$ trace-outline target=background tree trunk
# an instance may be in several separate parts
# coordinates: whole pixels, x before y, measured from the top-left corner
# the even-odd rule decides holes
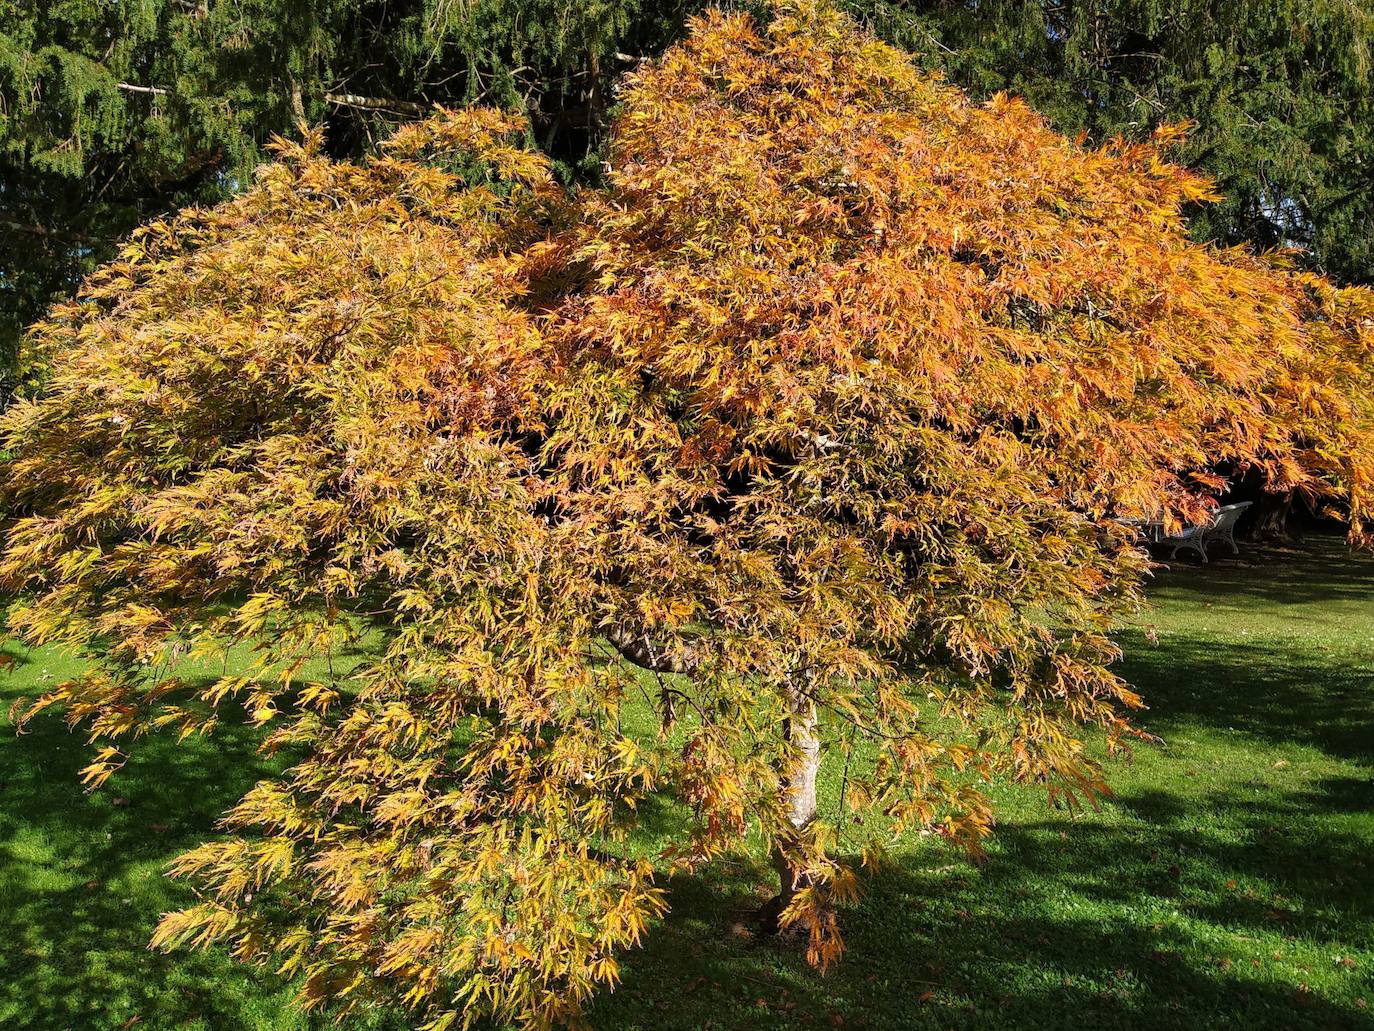
[[[1293,509],[1293,500],[1291,496],[1276,496],[1262,493],[1256,500],[1250,513],[1250,536],[1256,541],[1290,544],[1301,543],[1301,534],[1297,529]]]

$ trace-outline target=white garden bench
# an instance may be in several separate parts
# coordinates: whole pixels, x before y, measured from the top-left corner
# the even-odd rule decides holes
[[[1181,550],[1195,550],[1203,562],[1208,562],[1207,547],[1215,541],[1223,541],[1231,547],[1233,555],[1239,555],[1239,550],[1234,538],[1234,530],[1241,516],[1252,503],[1247,501],[1223,506],[1216,511],[1210,525],[1189,527],[1173,535],[1152,537],[1153,542],[1166,546],[1173,545],[1171,559],[1176,558]]]

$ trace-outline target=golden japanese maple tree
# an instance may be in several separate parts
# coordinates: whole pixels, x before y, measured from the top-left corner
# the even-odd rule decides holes
[[[19,512],[0,569],[18,595],[10,626],[30,642],[78,645],[93,664],[20,715],[56,704],[99,745],[87,779],[103,782],[144,731],[208,732],[226,704],[241,703],[289,768],[250,791],[226,818],[230,833],[176,860],[202,901],[162,921],[159,945],[215,943],[300,977],[305,1001],[337,1008],[401,1003],[429,1030],[487,1015],[537,1028],[568,1019],[666,907],[659,874],[698,866],[760,834],[781,874],[771,920],[806,931],[811,960],[824,966],[842,950],[835,905],[856,891],[854,865],[915,828],[975,849],[994,819],[983,784],[1005,776],[1078,799],[1105,790],[1081,728],[1120,742],[1140,701],[1114,671],[1113,625],[1137,606],[1148,562],[1123,518],[1205,521],[1222,486],[1216,467],[1260,470],[1269,486],[1333,507],[1362,539],[1374,477],[1374,295],[1286,269],[1281,259],[1190,243],[1180,209],[1210,197],[1209,184],[1162,157],[1163,139],[1090,148],[1057,135],[1018,100],[973,104],[822,4],[778,2],[767,24],[717,13],[624,85],[604,185],[568,195],[508,114],[469,109],[404,129],[373,160],[351,165],[284,143],[254,187],[230,203],[149,227],[33,334],[44,385],[6,414],[5,501]],[[647,796],[675,799],[684,830],[672,848],[647,855],[633,832]],[[818,814],[815,776],[822,760],[847,765],[844,811]]]

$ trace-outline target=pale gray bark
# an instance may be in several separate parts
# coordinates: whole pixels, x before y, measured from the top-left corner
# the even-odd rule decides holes
[[[420,117],[434,113],[434,105],[392,98],[364,96],[342,92],[331,92],[321,94],[322,99],[332,105],[363,110],[398,112]],[[118,82],[115,87],[124,92],[162,97],[169,96],[171,91],[167,88],[122,82]],[[300,87],[293,78],[290,97],[293,112],[299,120],[305,118]]]
[[[781,841],[772,856],[779,878],[779,894],[763,909],[763,923],[771,930],[777,930],[779,915],[808,883],[804,871],[795,868],[787,856],[787,846],[798,840],[817,816],[817,781],[821,757],[816,705],[811,693],[812,675],[802,672],[787,689],[788,714],[786,732],[791,751],[789,759],[779,773],[779,787],[789,828],[787,840]],[[627,660],[645,669],[660,673],[692,674],[699,668],[701,659],[694,648],[671,650],[645,636],[622,630],[609,630],[605,637]]]
[[[821,744],[818,732],[816,706],[803,680],[788,689],[789,717],[787,721],[787,733],[793,756],[780,774],[780,787],[792,841],[797,841],[817,816],[817,780],[821,756]],[[784,847],[792,842],[782,842],[774,852],[773,861],[779,877],[779,894],[765,910],[765,922],[776,928],[778,918],[800,890],[807,886],[807,878],[803,871],[794,867]]]
[[[117,82],[116,87],[122,91],[132,93],[144,94],[156,96],[166,96],[170,93],[166,88],[146,86],[124,82]]]
[[[325,92],[322,97],[326,102],[334,105],[364,110],[385,111],[392,111],[419,116],[427,115],[433,112],[434,106],[391,98],[371,97],[339,92]]]

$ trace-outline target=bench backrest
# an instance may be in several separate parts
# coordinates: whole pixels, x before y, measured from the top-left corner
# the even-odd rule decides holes
[[[1243,513],[1253,503],[1249,501],[1223,506],[1217,510],[1212,524],[1210,528],[1211,532],[1232,530]]]

